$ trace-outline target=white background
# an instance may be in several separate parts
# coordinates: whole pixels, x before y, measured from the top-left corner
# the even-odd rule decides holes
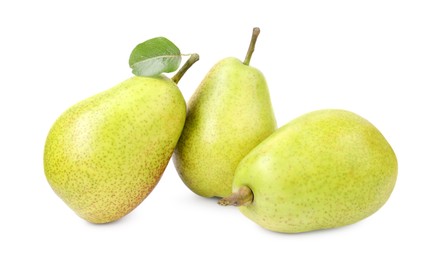
[[[441,137],[440,117],[441,55],[441,7],[438,1],[194,1],[1,1],[0,9],[0,259],[225,259],[400,259],[440,259]],[[131,76],[128,60],[130,52],[136,44],[153,37],[165,36],[178,45],[183,53],[198,52],[201,58],[180,82],[180,87],[187,100],[211,66],[224,57],[233,56],[244,59],[253,26],[260,26],[261,32],[251,64],[261,70],[266,76],[279,126],[304,113],[321,108],[342,108],[358,113],[376,125],[394,148],[399,161],[399,175],[395,190],[386,205],[372,216],[356,224],[337,229],[289,235],[266,231],[249,220],[236,209],[217,206],[215,199],[205,199],[195,195],[181,182],[171,162],[159,184],[146,200],[128,216],[113,224],[92,225],[77,217],[53,192],[45,179],[42,162],[44,142],[48,131],[54,121],[65,109],[79,101],[115,85]]]

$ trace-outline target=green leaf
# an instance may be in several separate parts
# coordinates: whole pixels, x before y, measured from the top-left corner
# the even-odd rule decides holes
[[[164,72],[172,72],[178,69],[181,61],[181,53],[177,46],[167,39],[163,37],[158,37],[146,41],[137,45],[130,55],[129,64],[132,69],[132,73],[138,76],[153,76],[158,75]]]

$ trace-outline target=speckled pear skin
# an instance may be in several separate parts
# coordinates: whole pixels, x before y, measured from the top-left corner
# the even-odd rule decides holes
[[[245,65],[237,59],[232,57],[221,60],[209,71],[189,101],[186,123],[173,157],[174,164],[182,180],[192,191],[201,196],[208,197],[222,197],[228,195],[231,191],[234,172],[239,162],[247,153],[275,130],[276,124],[267,84],[263,75],[260,71],[252,67]]]
[[[397,159],[392,148],[384,137],[371,123],[354,113],[342,110],[320,110],[303,115],[283,126],[254,149],[242,160],[237,169],[233,185],[234,192],[242,186],[247,186],[253,191],[254,201],[247,206],[240,206],[241,212],[262,227],[276,232],[294,233],[338,227],[354,223],[368,217],[379,209],[388,199],[394,187],[397,176]]]
[[[174,82],[164,76],[156,77],[133,77],[110,89],[76,104],[61,115],[51,128],[47,138],[44,153],[44,169],[48,182],[58,196],[81,217],[92,223],[105,223],[117,220],[129,213],[142,202],[157,184],[168,163],[181,132],[185,121],[186,111],[185,100]]]

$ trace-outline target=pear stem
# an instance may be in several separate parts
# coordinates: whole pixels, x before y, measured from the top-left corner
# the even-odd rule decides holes
[[[217,204],[224,206],[245,206],[251,204],[253,200],[254,196],[250,188],[246,186],[242,186],[237,191],[226,197],[219,200]]]
[[[180,69],[171,79],[172,79],[177,85],[178,83],[182,77],[191,66],[199,60],[199,55],[195,53],[193,54],[191,54],[189,59],[186,62]]]
[[[260,28],[256,27],[252,29],[254,30],[253,31],[252,36],[250,43],[249,48],[248,50],[244,61],[243,64],[248,66],[250,63],[251,58],[254,51],[256,42],[258,37],[260,33]]]

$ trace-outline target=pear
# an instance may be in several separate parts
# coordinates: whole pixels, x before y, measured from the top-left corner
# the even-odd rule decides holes
[[[60,198],[81,217],[92,223],[108,223],[119,219],[133,210],[149,195],[160,179],[168,163],[185,123],[186,111],[185,101],[176,84],[182,74],[172,80],[163,75],[148,77],[135,76],[124,81],[116,86],[76,104],[63,113],[56,121],[50,130],[46,141],[44,153],[44,168],[46,177],[51,187]]]
[[[292,233],[339,227],[357,222],[371,215],[384,205],[393,190],[397,176],[397,159],[393,150],[385,138],[373,124],[358,115],[344,110],[327,109],[311,112],[297,118],[277,130],[249,153],[240,163],[236,171],[231,195],[219,201],[220,205],[236,205],[244,215],[264,228],[277,232]]]
[[[233,57],[225,58],[212,67],[188,102],[187,119],[173,157],[173,161],[179,175],[185,184],[196,194],[206,197],[222,197],[228,195],[231,191],[234,172],[239,162],[247,153],[275,130],[276,124],[267,84],[263,75],[258,69],[249,66],[250,61],[257,37],[260,32],[259,28],[254,28],[250,46],[244,62]]]

